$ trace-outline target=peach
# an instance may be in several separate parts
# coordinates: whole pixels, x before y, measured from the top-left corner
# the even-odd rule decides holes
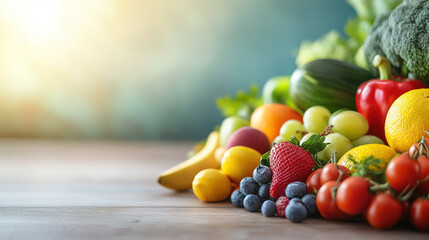
[[[269,151],[270,151],[270,143],[266,135],[262,132],[261,131],[251,127],[242,127],[233,133],[229,138],[226,145],[226,149],[228,149],[235,146],[243,146],[251,148],[258,151],[261,155]]]

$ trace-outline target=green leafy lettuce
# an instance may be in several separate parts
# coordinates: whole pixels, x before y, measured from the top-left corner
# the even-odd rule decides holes
[[[227,96],[217,98],[216,103],[218,108],[222,113],[224,117],[237,116],[241,117],[245,119],[249,119],[254,109],[255,109],[263,103],[262,97],[256,85],[252,85],[247,92],[240,90],[237,92],[235,97]]]
[[[376,17],[379,15],[387,13],[392,10],[404,0],[346,0],[355,10],[357,14],[355,17],[349,19],[343,27],[347,37],[344,37],[334,30],[329,32],[313,42],[303,42],[301,45],[297,55],[296,63],[299,67],[311,61],[323,58],[327,58],[350,62],[364,68],[368,68],[363,55],[362,46],[366,38],[370,31]]]

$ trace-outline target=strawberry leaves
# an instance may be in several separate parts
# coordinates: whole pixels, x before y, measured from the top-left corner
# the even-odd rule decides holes
[[[325,143],[325,136],[321,136],[317,134],[313,134],[310,138],[301,145],[301,147],[308,151],[311,155],[314,155],[319,152],[324,150],[325,148],[329,143]]]
[[[270,167],[270,160],[269,162],[270,151],[267,152],[261,156],[260,163],[260,165],[264,165],[265,166]]]
[[[309,139],[304,142],[300,145],[300,143],[296,136],[292,136],[290,140],[288,141],[295,145],[299,146],[303,148],[307,151],[313,156],[319,152],[324,150],[325,148],[329,143],[325,143],[325,136],[321,136],[317,134],[312,134]]]
[[[299,146],[309,152],[313,159],[315,163],[314,169],[313,170],[318,168],[322,168],[325,164],[318,159],[316,154],[319,152],[324,150],[329,143],[325,143],[325,136],[323,136],[318,134],[314,134],[310,136],[311,137],[301,144],[300,143],[296,136],[292,136],[290,140],[288,141],[295,145]]]

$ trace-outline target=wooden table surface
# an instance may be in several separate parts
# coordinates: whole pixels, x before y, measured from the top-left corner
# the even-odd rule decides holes
[[[360,222],[331,222],[320,219],[309,219],[299,224],[294,224],[285,219],[264,217],[259,213],[249,213],[242,209],[232,207],[230,202],[216,203],[202,203],[190,192],[174,192],[157,185],[157,177],[159,172],[183,160],[187,152],[191,147],[192,143],[105,142],[41,141],[19,140],[0,140],[0,239],[30,239],[34,240],[61,239],[348,239],[429,239],[429,234],[416,231],[406,227],[400,227],[387,231],[377,231]]]

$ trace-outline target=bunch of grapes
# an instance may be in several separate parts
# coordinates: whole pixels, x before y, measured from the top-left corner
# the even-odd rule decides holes
[[[290,120],[285,122],[281,128],[279,136],[273,141],[276,143],[290,140],[293,135],[302,143],[309,139],[312,135],[317,134],[325,136],[325,143],[330,143],[327,147],[316,155],[318,160],[323,163],[328,162],[334,152],[338,159],[351,149],[358,146],[366,144],[375,143],[383,144],[383,140],[371,135],[365,135],[369,129],[367,120],[358,112],[346,109],[342,109],[332,113],[327,108],[320,106],[314,106],[305,111],[303,118],[303,124],[296,120]]]

